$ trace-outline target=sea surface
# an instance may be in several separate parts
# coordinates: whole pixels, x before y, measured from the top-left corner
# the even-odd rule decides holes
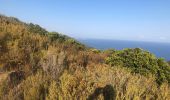
[[[110,40],[94,39],[78,39],[80,42],[86,44],[87,46],[103,50],[109,49],[113,48],[117,50],[121,50],[125,48],[141,48],[145,50],[149,51],[154,54],[158,57],[160,58],[164,58],[165,60],[170,61],[170,43],[162,43],[146,42],[132,41],[116,40]]]

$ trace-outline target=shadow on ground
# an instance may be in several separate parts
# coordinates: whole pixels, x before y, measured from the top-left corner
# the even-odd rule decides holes
[[[97,100],[98,97],[101,93],[103,95],[104,99],[105,100],[115,100],[116,93],[114,89],[111,85],[107,85],[104,87],[100,88],[96,88],[93,94],[89,95],[88,99],[86,100]]]

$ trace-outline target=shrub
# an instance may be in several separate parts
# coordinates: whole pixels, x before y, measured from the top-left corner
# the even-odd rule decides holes
[[[47,32],[47,31],[38,25],[32,23],[31,22],[28,26],[29,31],[32,33],[36,33],[41,35],[45,35]]]
[[[168,64],[162,59],[157,59],[155,56],[148,52],[137,48],[135,49],[129,49],[118,51],[114,50],[102,51],[95,49],[91,49],[87,48],[83,45],[75,40],[67,36],[53,32],[48,32],[44,29],[37,25],[24,23],[14,18],[10,18],[0,15],[0,52],[2,52],[0,55],[0,66],[9,70],[5,71],[12,71],[8,79],[0,82],[0,99],[5,100],[12,100],[10,99],[19,100],[51,100],[55,99],[62,100],[89,100],[94,99],[98,100],[109,99],[123,100],[142,99],[153,99],[151,100],[159,99],[170,100],[170,88],[168,83],[170,78],[170,69]],[[106,56],[106,60],[107,65],[103,63]],[[109,64],[114,67],[107,66]],[[0,79],[2,79],[2,75],[0,75]],[[157,83],[163,83],[158,85]]]
[[[162,59],[158,59],[152,54],[147,51],[141,50],[143,49],[136,48],[134,49],[126,49],[121,51],[117,51],[112,54],[111,56],[106,58],[106,63],[112,66],[116,66],[120,65],[131,69],[133,71],[131,72],[139,73],[146,76],[150,74],[151,74],[155,75],[159,84],[163,82],[163,81],[167,81],[170,82],[169,78],[170,70],[170,66]]]
[[[38,72],[34,77],[34,75],[27,78],[22,84],[23,90],[24,100],[44,100],[46,98],[48,86],[48,82],[50,81],[48,77],[40,71],[41,72]]]
[[[47,98],[46,96],[46,100],[58,100],[59,98],[59,89],[56,82],[54,81],[52,81],[49,87],[49,92]]]

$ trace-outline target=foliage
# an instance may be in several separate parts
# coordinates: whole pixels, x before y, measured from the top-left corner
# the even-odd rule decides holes
[[[28,25],[29,32],[34,33],[41,34],[39,35],[44,35],[48,32],[47,31],[38,25],[31,23]]]
[[[59,90],[56,82],[54,81],[52,81],[49,87],[49,92],[47,97],[45,98],[48,100],[55,100],[59,99],[59,95],[58,90]]]
[[[92,52],[96,53],[100,53],[100,50],[96,49],[91,49]]]
[[[44,29],[38,25],[34,24],[29,24],[22,22],[16,18],[0,15],[0,83],[0,99],[5,100],[76,100],[115,100],[149,99],[156,100],[154,99],[163,100],[170,100],[170,89],[169,84],[165,81],[169,81],[170,70],[169,66],[163,59],[157,58],[149,52],[139,49],[129,49],[118,51],[112,49],[103,51],[95,49],[88,48],[74,39],[62,34],[55,32],[49,32]],[[4,79],[1,73],[6,73]],[[4,81],[1,81],[2,77]],[[158,85],[157,83],[163,83]],[[103,63],[106,61],[107,64]]]
[[[152,54],[148,52],[138,48],[134,48],[136,49],[125,49],[121,51],[117,51],[113,53],[112,54],[111,56],[106,58],[106,63],[112,65],[110,66],[115,66],[120,65],[131,69],[133,71],[131,72],[139,73],[146,76],[150,74],[151,74],[155,75],[159,84],[163,82],[163,81],[167,81],[170,82],[170,67],[163,59],[159,58],[157,58]]]
[[[170,65],[170,61],[168,61],[169,66]]]

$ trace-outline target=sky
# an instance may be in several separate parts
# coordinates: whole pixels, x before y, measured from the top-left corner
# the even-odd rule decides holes
[[[102,39],[125,40],[143,41],[162,42],[170,42],[170,0],[0,0],[0,14],[16,17],[21,20],[28,23],[32,22],[33,23],[38,24],[43,27],[49,31],[56,31],[70,36],[75,38],[88,39]]]

